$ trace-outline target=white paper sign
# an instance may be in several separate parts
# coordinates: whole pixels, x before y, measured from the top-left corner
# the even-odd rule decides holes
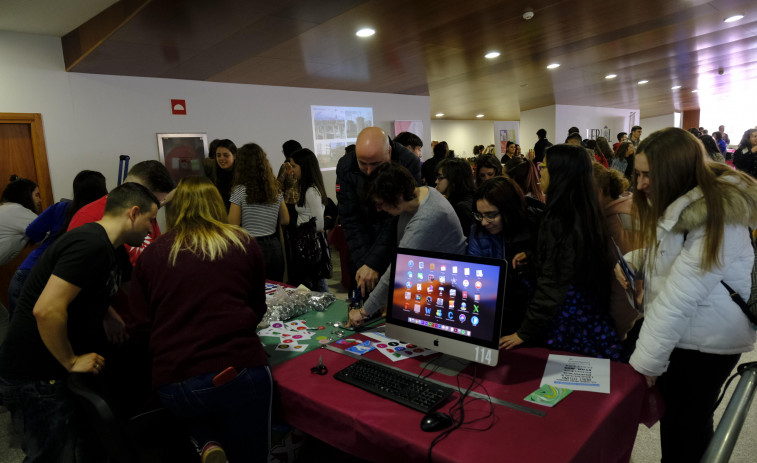
[[[610,394],[610,360],[585,357],[578,357],[550,354],[545,369],[541,385],[547,384],[566,389],[605,393]]]

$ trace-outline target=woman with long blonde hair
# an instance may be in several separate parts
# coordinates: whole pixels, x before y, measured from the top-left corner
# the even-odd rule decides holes
[[[209,179],[188,176],[180,181],[167,214],[168,231],[144,250],[136,264],[131,285],[130,303],[135,326],[150,326],[150,347],[153,358],[152,375],[153,385],[163,406],[186,422],[203,461],[267,462],[269,440],[272,378],[265,353],[255,330],[266,310],[264,286],[265,280],[263,256],[257,243],[243,228],[226,223],[226,212],[222,197]]]
[[[254,143],[247,143],[237,151],[234,184],[232,189],[228,219],[230,224],[242,226],[251,236],[255,237],[264,255],[266,266],[266,278],[276,281],[283,281],[285,262],[279,231],[279,225],[287,225],[291,219],[277,180],[267,159],[267,155],[260,146]]]
[[[757,225],[757,182],[746,175],[721,164],[707,162],[703,144],[689,132],[676,128],[668,128],[651,134],[641,142],[636,153],[633,179],[637,190],[633,197],[633,205],[638,217],[637,249],[625,257],[643,273],[645,287],[644,304],[645,317],[630,364],[645,377],[649,386],[657,384],[664,400],[666,410],[661,422],[662,461],[699,461],[713,434],[713,408],[722,385],[738,361],[741,353],[753,350],[757,335],[744,314],[731,297],[723,281],[748,300],[751,287],[750,277],[754,259],[748,227]],[[619,276],[622,284],[629,283]]]

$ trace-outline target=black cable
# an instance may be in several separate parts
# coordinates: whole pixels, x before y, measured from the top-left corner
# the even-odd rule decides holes
[[[741,376],[747,369],[757,368],[757,362],[749,362],[738,365],[736,373],[729,377],[724,386],[719,397],[716,402],[712,410],[713,414],[722,401],[730,384],[737,376]]]
[[[470,376],[471,382],[467,389],[463,392],[460,383],[460,375],[456,376],[457,382],[457,386],[460,397],[456,403],[450,409],[450,415],[453,419],[453,426],[435,437],[431,443],[428,450],[427,457],[428,462],[433,463],[432,455],[433,449],[437,444],[445,439],[454,431],[461,428],[464,425],[470,425],[489,418],[494,415],[494,407],[488,392],[484,385],[482,380],[477,380],[477,369],[474,363],[473,376]],[[488,414],[482,417],[478,417],[466,423],[465,420],[465,402],[467,397],[475,401],[475,397],[469,397],[469,393],[472,391],[474,386],[480,386],[484,389],[490,409]],[[494,421],[493,420],[486,428],[463,428],[475,431],[485,431],[492,428]]]

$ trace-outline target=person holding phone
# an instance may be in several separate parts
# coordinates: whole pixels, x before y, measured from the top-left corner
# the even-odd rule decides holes
[[[221,196],[210,180],[198,177],[186,177],[180,181],[166,216],[168,232],[146,249],[138,261],[133,274],[130,297],[134,327],[150,327],[150,348],[153,356],[152,381],[162,405],[187,423],[204,461],[261,462],[267,462],[269,442],[272,395],[272,377],[265,353],[255,330],[266,311],[264,258],[258,244],[242,227],[226,224],[226,211]]]

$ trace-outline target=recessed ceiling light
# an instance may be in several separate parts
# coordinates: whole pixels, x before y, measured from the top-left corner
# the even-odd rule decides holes
[[[484,116],[484,114],[480,114],[476,115],[476,118],[483,118]]]
[[[695,89],[690,92],[694,93],[698,93],[699,90],[697,89]]]
[[[744,16],[745,15],[737,14],[724,19],[724,22],[729,23],[737,21],[743,18]]]
[[[559,63],[553,63],[548,65],[547,64],[547,69],[555,69],[561,66],[560,65]]]
[[[641,85],[645,84],[649,82],[648,80],[641,80],[637,82],[639,83],[637,84]]]
[[[442,113],[437,113],[436,112],[435,117],[442,117],[446,114]]]
[[[615,74],[609,74],[605,76],[605,79],[613,79],[617,77],[617,75]]]
[[[679,85],[676,85],[670,88],[673,90],[676,90],[681,88],[683,86]]]
[[[500,52],[496,51],[491,51],[486,54],[485,53],[485,58],[489,59],[493,59],[498,57],[500,56]]]
[[[357,31],[356,34],[359,37],[369,37],[375,34],[375,30],[370,28],[364,28]]]

